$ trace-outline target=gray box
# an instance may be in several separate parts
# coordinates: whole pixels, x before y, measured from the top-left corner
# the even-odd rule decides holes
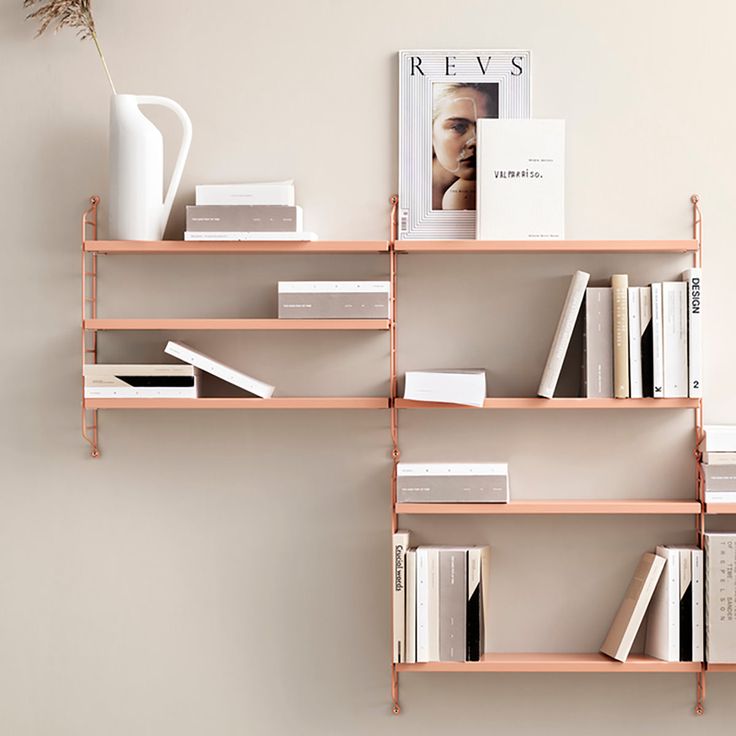
[[[388,319],[390,315],[390,282],[278,282],[278,316],[282,319],[324,318],[345,319]]]
[[[300,206],[268,205],[195,205],[186,207],[186,229],[190,232],[204,231],[209,232],[297,232],[302,230],[302,215]]]
[[[712,465],[704,464],[703,467],[705,478],[705,490],[709,492],[736,491],[736,465]]]
[[[507,503],[509,499],[509,484],[507,463],[445,464],[417,464],[399,463],[397,469],[397,503]]]

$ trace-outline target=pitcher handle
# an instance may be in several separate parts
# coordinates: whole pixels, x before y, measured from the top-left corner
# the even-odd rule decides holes
[[[168,221],[174,198],[178,188],[191,144],[192,134],[192,123],[186,111],[174,100],[162,96],[142,95],[135,95],[136,103],[140,105],[159,105],[173,111],[177,116],[182,127],[183,134],[181,143],[163,204],[162,215],[162,231]]]

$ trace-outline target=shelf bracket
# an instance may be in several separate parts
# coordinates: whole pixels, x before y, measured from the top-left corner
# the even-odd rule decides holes
[[[85,321],[97,317],[97,252],[88,254],[84,248],[88,235],[97,240],[97,210],[100,199],[98,196],[91,196],[89,204],[82,217],[81,236],[82,241],[81,260],[81,360],[83,373],[85,363],[97,363],[98,347],[98,334],[96,330],[85,330]],[[100,458],[98,437],[99,431],[98,414],[96,409],[86,409],[84,394],[84,376],[82,375],[81,422],[83,439],[91,446],[90,454],[92,458]]]
[[[697,716],[703,716],[705,713],[706,680],[706,672],[702,671],[697,674],[696,699],[696,703],[694,711]]]
[[[399,703],[398,693],[399,689],[398,676],[398,672],[395,665],[392,665],[392,712],[394,715],[398,715],[401,713],[401,709]]]

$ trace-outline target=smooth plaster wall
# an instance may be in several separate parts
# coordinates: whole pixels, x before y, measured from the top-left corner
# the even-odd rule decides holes
[[[244,734],[436,735],[463,730],[517,734],[724,733],[734,728],[736,674],[711,675],[705,719],[693,716],[694,675],[406,675],[401,678],[402,717],[389,715],[389,437],[387,412],[108,412],[101,415],[102,459],[91,461],[79,434],[79,218],[90,193],[106,194],[107,87],[93,48],[68,32],[35,40],[19,0],[4,1],[0,10],[0,48],[3,356],[0,462],[0,731],[3,736],[232,736]],[[414,1],[208,2],[96,1],[98,31],[120,91],[168,95],[183,104],[193,118],[194,142],[167,236],[179,239],[195,183],[295,177],[308,225],[326,239],[386,238],[389,195],[397,188],[397,50],[404,48],[532,48],[534,109],[536,116],[566,118],[568,129],[567,217],[569,238],[680,238],[690,236],[689,194],[702,195],[707,272],[706,417],[709,422],[736,422],[732,274],[734,267],[734,6],[728,2]],[[435,256],[400,257],[399,368],[486,365],[494,395],[533,394],[570,273],[581,267],[602,280],[615,271],[631,273],[633,282],[676,277],[688,260],[680,256]],[[498,650],[597,650],[639,554],[658,543],[692,541],[691,518],[405,518],[419,542],[490,543],[493,547],[493,638]],[[402,412],[401,439],[405,459],[509,459],[514,496],[687,497],[691,492],[691,412],[486,413]],[[379,278],[387,273],[387,259],[378,255],[290,257],[101,258],[100,316],[267,316],[274,313],[273,283],[279,278]],[[389,339],[384,334],[241,334],[182,336],[276,384],[283,394],[386,394]],[[102,335],[101,360],[160,360],[165,334]]]

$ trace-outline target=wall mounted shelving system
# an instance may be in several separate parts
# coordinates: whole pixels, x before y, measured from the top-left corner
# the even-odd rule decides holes
[[[398,255],[428,253],[691,253],[696,267],[702,265],[702,220],[697,195],[691,198],[693,217],[693,238],[682,240],[399,241],[397,237],[398,197],[391,197],[390,234],[388,241],[316,241],[312,243],[274,242],[98,241],[98,197],[92,197],[82,219],[82,362],[97,362],[99,331],[114,330],[380,330],[389,332],[389,397],[313,397],[153,399],[86,399],[82,396],[82,435],[90,445],[92,457],[100,457],[98,410],[125,409],[381,409],[389,410],[393,464],[391,488],[391,530],[396,532],[400,514],[462,515],[587,514],[693,515],[698,544],[702,547],[707,514],[736,514],[736,504],[704,504],[704,481],[698,461],[693,469],[696,491],[694,499],[586,499],[513,501],[507,504],[399,504],[396,500],[396,465],[399,460],[399,411],[433,408],[474,410],[464,407],[406,400],[397,396],[397,307]],[[388,257],[392,307],[390,320],[186,319],[102,319],[97,317],[98,259],[101,255],[128,254],[219,254],[223,253],[386,253]],[[393,712],[399,714],[399,673],[412,672],[522,672],[696,673],[696,714],[704,713],[705,672],[736,672],[736,666],[662,661],[637,653],[621,664],[599,653],[486,653],[480,662],[397,663],[391,665],[391,688]],[[694,445],[696,462],[703,437],[702,399],[619,399],[492,397],[487,399],[482,410],[692,410],[694,414]]]

